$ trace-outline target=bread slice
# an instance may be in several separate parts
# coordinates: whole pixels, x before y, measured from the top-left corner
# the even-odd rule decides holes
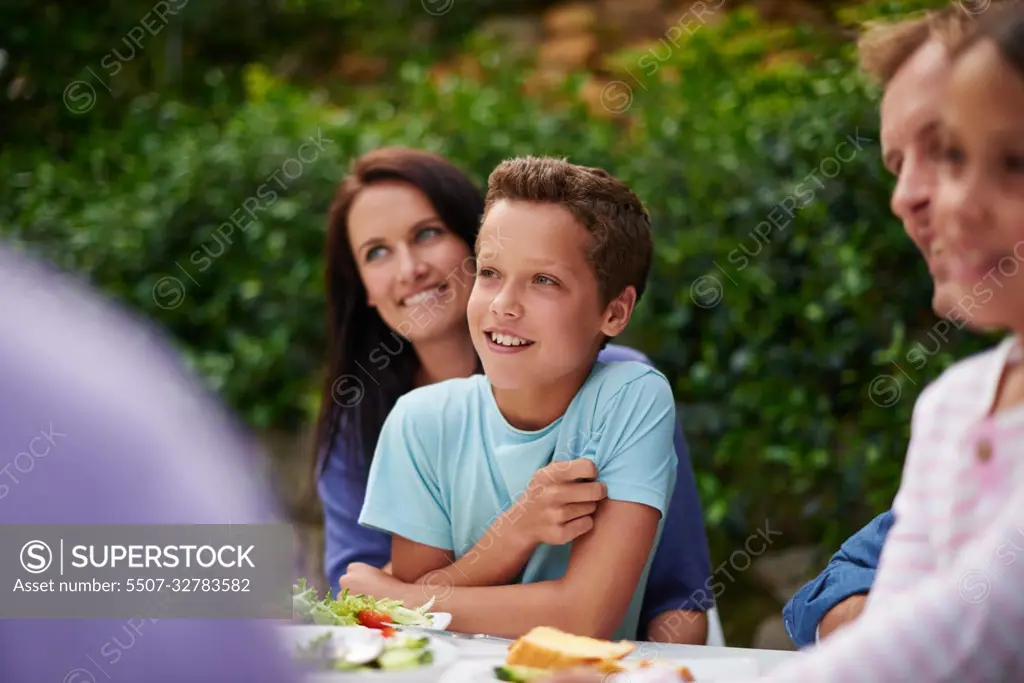
[[[614,642],[569,634],[551,627],[536,627],[509,645],[506,663],[510,666],[522,666],[547,669],[557,669],[589,664],[606,660],[620,660],[634,651],[636,645],[627,641]]]

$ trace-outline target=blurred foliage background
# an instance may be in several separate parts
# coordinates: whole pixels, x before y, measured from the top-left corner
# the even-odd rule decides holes
[[[900,16],[945,2],[792,3],[670,2],[635,0],[558,3],[451,0],[127,0],[113,9],[100,3],[9,0],[0,7],[0,237],[56,262],[167,329],[191,367],[272,446],[281,490],[300,523],[316,529],[319,511],[298,505],[310,450],[302,437],[316,408],[324,343],[321,255],[327,206],[351,159],[379,145],[407,144],[442,152],[483,185],[496,162],[515,154],[550,154],[605,168],[630,183],[652,210],[657,246],[651,285],[623,342],[644,350],[673,381],[699,481],[716,568],[766,521],[783,534],[772,548],[816,547],[816,570],[841,541],[889,505],[898,484],[914,398],[950,362],[992,341],[941,326],[930,311],[931,284],[921,259],[887,208],[893,181],[880,166],[876,91],[856,72],[852,38],[863,19]],[[758,619],[777,612],[781,601],[743,575],[720,597],[730,644],[749,644]],[[256,220],[239,220],[255,205]]]

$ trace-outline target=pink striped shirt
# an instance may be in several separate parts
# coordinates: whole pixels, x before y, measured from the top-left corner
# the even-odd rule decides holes
[[[857,620],[817,646],[774,670],[764,681],[792,683],[905,683],[982,683],[1024,680],[1024,587],[1024,549],[1024,406],[1017,406],[993,415],[989,414],[1005,367],[1021,358],[1020,342],[1010,337],[996,347],[955,364],[922,392],[913,412],[912,432],[900,489],[894,502],[895,522],[884,546],[877,575],[864,612]]]

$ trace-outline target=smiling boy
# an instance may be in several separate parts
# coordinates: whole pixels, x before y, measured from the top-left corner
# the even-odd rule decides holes
[[[473,585],[435,592],[436,609],[453,614],[452,629],[516,637],[541,624],[583,635],[635,639],[646,579],[675,481],[677,461],[673,443],[675,409],[670,385],[662,373],[641,362],[601,363],[596,358],[606,341],[622,332],[644,290],[653,252],[649,216],[635,193],[603,170],[578,166],[559,159],[528,157],[503,162],[491,175],[476,252],[477,272],[467,311],[472,338],[486,374],[445,381],[415,390],[400,399],[385,423],[374,458],[360,524],[392,533],[392,583],[373,590],[414,604],[424,601],[424,578],[450,565],[476,561],[467,555],[494,520],[518,504],[528,513],[533,500],[522,492],[536,489],[538,471],[563,464],[607,491],[601,503],[578,503],[579,517],[593,513],[593,527],[569,543],[539,543],[523,550],[514,532],[495,532],[493,542],[526,559],[506,585]]]

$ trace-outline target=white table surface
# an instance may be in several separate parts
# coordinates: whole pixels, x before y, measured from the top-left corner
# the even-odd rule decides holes
[[[761,674],[766,673],[787,659],[800,654],[793,651],[768,650],[745,648],[654,643],[640,641],[630,658],[696,659],[709,658],[743,658],[757,661]],[[461,658],[500,658],[505,656],[508,645],[504,643],[475,640],[454,639],[447,641],[456,644]]]
[[[792,651],[694,645],[668,644],[644,642],[637,642],[637,651],[632,655],[645,658],[693,659],[712,658],[749,658],[757,661],[763,674],[799,653]]]
[[[489,674],[490,667],[486,661],[496,664],[504,660],[509,642],[447,638],[442,635],[437,639],[457,651],[457,659],[454,663],[420,669],[399,671],[385,673],[377,672],[363,674],[350,672],[331,674],[311,675],[305,679],[306,683],[396,683],[477,683],[481,681],[494,680]],[[687,645],[672,645],[639,641],[630,658],[668,659],[685,661],[690,660],[692,666],[696,666],[693,660],[706,659],[746,660],[746,664],[735,660],[731,665],[750,667],[752,659],[758,670],[756,674],[751,671],[749,675],[763,675],[789,657],[798,656],[797,652],[726,647]]]

